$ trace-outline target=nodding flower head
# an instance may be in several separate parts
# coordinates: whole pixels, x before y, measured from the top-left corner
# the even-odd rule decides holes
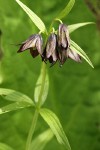
[[[66,25],[62,24],[59,25],[58,33],[57,38],[58,36],[58,50],[59,58],[59,62],[61,66],[64,64],[67,59],[68,58],[69,58],[77,62],[81,62],[81,58],[79,54],[74,50],[73,51],[70,47],[70,38],[68,29]]]
[[[49,61],[51,64],[52,67],[58,60],[60,66],[62,66],[68,58],[72,59],[77,62],[81,62],[81,58],[78,53],[74,50],[73,51],[70,47],[70,38],[68,28],[65,24],[60,24],[57,32],[56,33],[54,29],[52,33],[51,32],[45,44],[43,49],[43,40],[41,35],[39,34],[35,34],[31,35],[28,39],[20,44],[19,43],[20,47],[17,53],[22,52],[29,49],[32,56],[34,58],[40,54],[41,57],[43,62]]]
[[[70,46],[70,41],[69,32],[67,26],[63,24],[60,24],[59,27],[57,36],[58,42],[58,47],[59,61],[61,67],[65,62],[68,57],[68,50]]]
[[[43,51],[42,49],[43,41],[42,36],[39,34],[34,34],[32,35],[25,41],[20,44],[21,45],[18,51],[17,50],[18,53],[22,52],[26,50],[30,50],[30,52],[34,59],[37,55],[41,54],[39,55],[42,55]]]
[[[57,37],[55,33],[51,33],[49,37],[48,38],[45,48],[44,52],[43,53],[43,60],[45,61],[49,60],[49,61],[52,65],[56,62],[58,58],[57,57]]]
[[[63,24],[60,24],[58,30],[58,36],[57,34],[58,40],[58,45],[59,47],[64,49],[67,50],[70,46],[70,41],[69,32],[67,26]]]

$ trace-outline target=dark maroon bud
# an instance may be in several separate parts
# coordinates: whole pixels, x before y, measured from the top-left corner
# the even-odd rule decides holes
[[[61,24],[59,25],[58,34],[58,46],[63,48],[67,50],[70,46],[70,41],[69,32],[67,26],[63,24]]]
[[[72,59],[77,62],[81,62],[81,57],[76,51],[69,49],[68,52],[68,56],[71,60]]]

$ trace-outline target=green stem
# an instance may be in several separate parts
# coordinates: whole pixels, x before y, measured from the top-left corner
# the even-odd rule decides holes
[[[26,149],[24,150],[30,150],[32,138],[35,131],[36,126],[39,114],[39,110],[38,112],[39,108],[40,110],[41,104],[43,91],[45,83],[46,73],[46,65],[43,61],[41,72],[42,70],[42,81],[41,88],[39,96],[38,101],[35,112],[33,118],[32,124],[29,132],[26,144]]]
[[[39,114],[37,110],[38,109],[36,109],[34,114],[32,123],[28,136],[26,144],[26,150],[30,150],[31,145],[32,137],[35,131],[36,123],[37,125],[38,115]]]
[[[43,62],[41,71],[42,75],[42,80],[41,87],[38,99],[37,108],[39,109],[41,107],[42,97],[45,84],[46,74],[46,64]]]

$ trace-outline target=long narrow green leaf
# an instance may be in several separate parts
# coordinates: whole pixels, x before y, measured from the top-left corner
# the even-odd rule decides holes
[[[91,61],[84,51],[73,41],[71,39],[71,44],[70,48],[75,51],[88,62],[91,67],[94,68],[94,67]]]
[[[52,139],[54,134],[53,133],[49,128],[48,130],[47,130],[39,135],[39,136],[35,138],[36,139],[32,141],[30,150],[34,150],[32,149],[37,150],[43,150],[48,142]]]
[[[16,1],[22,8],[27,14],[29,17],[33,22],[39,29],[41,32],[46,32],[46,28],[42,20],[31,10],[24,4],[19,0],[16,0]]]
[[[41,115],[46,122],[50,127],[52,131],[56,137],[59,143],[64,145],[65,146],[67,150],[71,150],[69,143],[64,131],[60,122],[58,118],[51,110],[47,109],[43,108],[45,109],[41,109],[40,112]]]
[[[34,99],[37,104],[38,101],[40,92],[43,78],[43,70],[41,70],[41,72],[36,84],[34,95]],[[42,101],[41,105],[44,103],[47,97],[49,88],[49,78],[47,73],[46,71],[46,75],[45,79],[44,83],[45,81],[42,94]]]
[[[11,101],[18,102],[26,102],[32,105],[34,105],[33,101],[31,100],[33,99],[31,99],[27,96],[21,93],[14,90],[2,88],[0,88],[0,95],[4,97],[4,99]]]
[[[16,102],[11,104],[10,104],[1,108],[0,109],[0,114],[8,113],[8,112],[20,109],[27,107],[33,106],[32,105],[26,102]]]
[[[68,4],[66,6],[61,12],[56,19],[61,19],[68,15],[72,8],[73,8],[75,1],[76,0],[70,0]],[[63,1],[62,0],[62,2],[63,2]]]
[[[4,143],[0,143],[0,150],[15,150],[13,149],[9,146]]]
[[[77,29],[83,26],[90,24],[95,24],[92,22],[84,22],[86,23],[81,23],[73,24],[68,26],[69,33],[71,33]]]

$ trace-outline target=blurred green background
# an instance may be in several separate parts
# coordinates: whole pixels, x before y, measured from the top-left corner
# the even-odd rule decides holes
[[[55,112],[59,117],[70,142],[70,144],[73,150],[100,150],[100,76],[99,78],[100,72],[100,25],[98,21],[98,25],[90,25],[83,27],[71,34],[71,38],[80,45],[90,58],[93,63],[95,68],[93,70],[83,59],[83,63],[79,64],[71,60],[68,60],[61,69],[57,64],[51,68],[47,64],[50,80],[50,87],[48,97],[45,106],[49,108]],[[13,89],[25,93],[33,99],[34,91],[35,84],[40,72],[41,65],[41,61],[40,57],[33,59],[28,51],[21,54],[17,54],[18,47],[13,45],[21,42],[25,40],[32,34],[38,32],[38,30],[31,21],[26,14],[14,0],[0,0],[0,29],[2,32],[0,47],[0,87]],[[3,142],[11,146],[16,150],[24,150],[26,141],[32,118],[34,111],[31,107],[31,109],[27,109],[11,112],[7,114],[0,115],[0,142]],[[36,13],[45,23],[49,28],[51,21],[65,6],[68,0],[33,0],[22,0],[23,4],[24,3]],[[84,0],[76,0],[75,5],[71,12],[71,13],[62,21],[68,25],[81,22],[88,22],[90,21],[95,22],[100,18],[92,13],[86,4]],[[61,146],[60,147],[55,138],[49,143],[45,149],[49,150],[53,149],[64,150],[64,147]],[[48,127],[43,121],[40,116],[37,126],[35,134],[36,135],[43,131]],[[5,101],[0,98],[0,106],[4,106]],[[98,6],[98,13],[100,5],[94,5],[95,9]]]

